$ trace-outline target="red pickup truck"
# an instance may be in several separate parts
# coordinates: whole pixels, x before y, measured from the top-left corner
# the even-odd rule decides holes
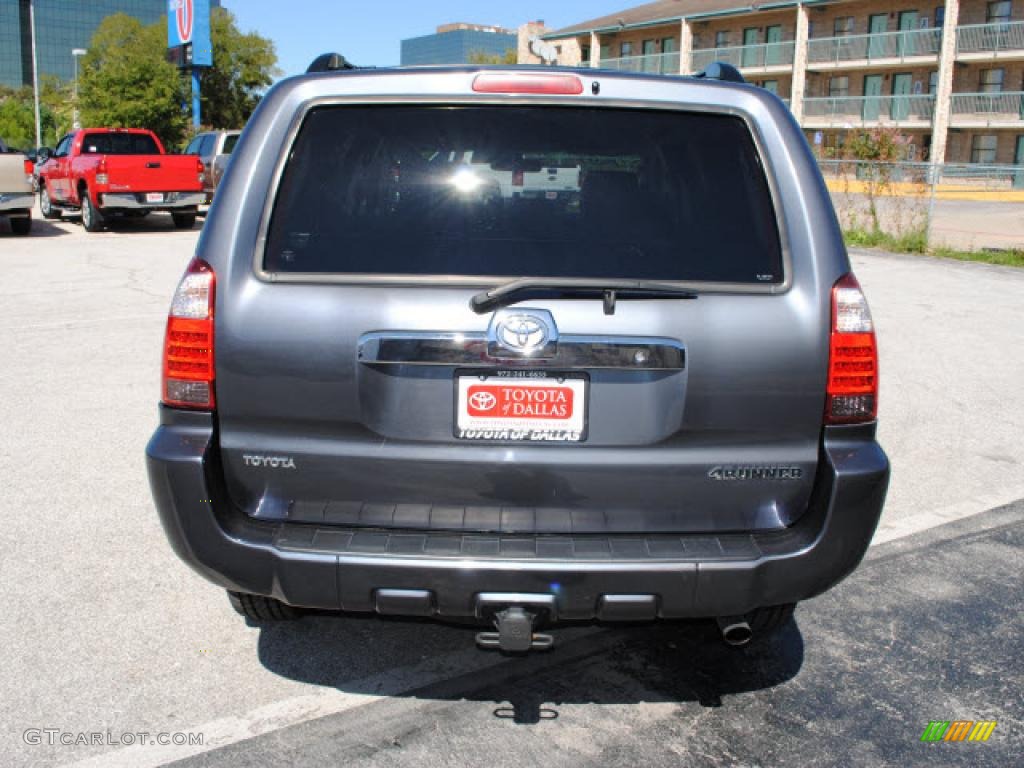
[[[190,229],[194,226],[198,205],[205,201],[203,167],[197,157],[184,155],[168,155],[156,135],[149,130],[100,128],[77,130],[63,137],[52,154],[43,149],[43,162],[38,168],[40,210],[45,219],[57,219],[65,211],[80,211],[84,228],[90,232],[100,231],[109,219],[116,217],[143,217],[154,211],[169,211],[177,228]]]

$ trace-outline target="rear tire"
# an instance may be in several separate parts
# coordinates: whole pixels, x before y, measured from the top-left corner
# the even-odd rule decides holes
[[[39,190],[39,205],[42,216],[46,219],[51,220],[60,219],[61,215],[61,211],[53,206],[51,201],[44,181],[40,181]]]
[[[196,213],[194,212],[185,214],[173,213],[172,216],[175,228],[187,230],[193,229],[196,221]]]
[[[24,236],[30,233],[32,226],[32,220],[30,216],[20,218],[10,218],[10,225],[13,233],[16,235]]]
[[[796,604],[784,604],[782,605],[759,608],[747,614],[747,621],[750,626],[755,642],[760,636],[772,634],[788,623],[794,614]]]
[[[256,622],[279,621],[287,621],[296,619],[300,617],[299,611],[273,598],[257,595],[227,591],[228,598],[235,611],[249,620]]]
[[[81,210],[82,212],[82,223],[85,230],[89,232],[98,232],[102,230],[104,226],[104,218],[100,211],[96,209],[92,202],[87,190],[83,190]]]

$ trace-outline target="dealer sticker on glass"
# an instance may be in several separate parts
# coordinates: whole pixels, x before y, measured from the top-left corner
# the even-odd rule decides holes
[[[555,374],[544,372],[503,371],[493,374],[456,375],[456,408],[455,433],[458,438],[471,440],[577,442],[584,440],[586,431],[587,381],[583,375]]]

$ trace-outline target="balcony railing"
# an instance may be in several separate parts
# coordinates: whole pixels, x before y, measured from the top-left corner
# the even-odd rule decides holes
[[[889,59],[902,60],[915,57],[937,56],[941,45],[941,28],[936,28],[823,38],[813,38],[808,41],[808,62],[812,64],[838,63],[863,60],[870,61]]]
[[[979,53],[992,53],[1016,50],[1024,50],[1024,21],[1001,23],[968,25],[960,26],[957,30],[957,55]]]
[[[1024,92],[1001,92],[997,93],[957,93],[952,96],[951,109],[954,123],[959,117],[961,121],[975,119],[987,122],[1020,122],[1024,117]]]
[[[876,121],[881,122],[919,122],[931,120],[934,108],[934,97],[930,95],[906,95],[880,96],[858,96],[805,98],[803,104],[804,118],[833,118],[851,123]]]
[[[676,52],[633,56],[600,60],[600,67],[602,68],[628,72],[676,75],[680,74],[680,54]]]
[[[739,68],[759,68],[791,65],[794,60],[795,43],[791,41],[741,46],[701,49],[694,50],[691,55],[691,70],[700,71],[715,60],[728,63]]]

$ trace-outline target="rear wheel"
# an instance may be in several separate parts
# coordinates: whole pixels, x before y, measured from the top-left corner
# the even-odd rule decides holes
[[[46,219],[52,220],[61,218],[61,211],[53,206],[51,202],[45,182],[41,181],[39,188],[39,205],[42,216]]]
[[[781,605],[760,608],[747,614],[747,620],[755,639],[760,634],[770,634],[776,631],[786,624],[792,618],[795,608],[795,604],[785,604]]]
[[[82,223],[86,231],[91,232],[97,232],[102,230],[104,225],[104,220],[103,216],[95,207],[91,200],[87,191],[83,191],[82,198]]]
[[[11,228],[13,233],[17,235],[27,235],[30,233],[32,225],[32,220],[30,216],[27,216],[22,218],[14,218],[10,219]]]
[[[173,213],[172,216],[175,228],[180,229],[191,229],[194,227],[196,219],[196,212],[191,212],[189,213]]]
[[[260,622],[293,620],[299,618],[300,614],[297,610],[273,598],[257,595],[228,591],[228,598],[235,611],[241,615],[253,621]]]

